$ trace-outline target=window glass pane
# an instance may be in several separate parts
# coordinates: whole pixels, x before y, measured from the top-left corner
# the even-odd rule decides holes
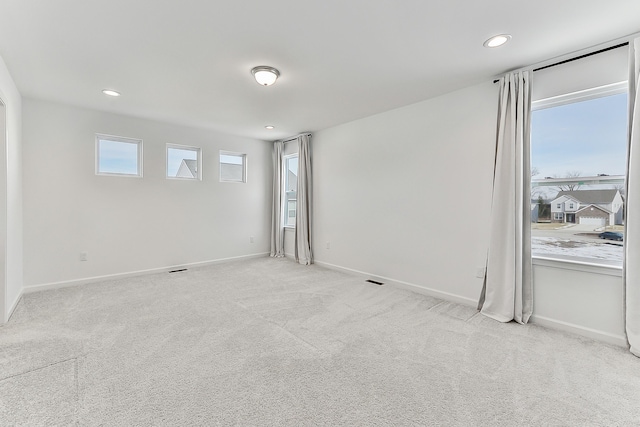
[[[295,226],[297,195],[297,185],[298,163],[298,157],[297,156],[292,156],[286,157],[285,165],[285,205],[286,209],[285,216],[285,226],[295,227]]]
[[[140,176],[139,144],[142,144],[140,140],[123,141],[124,138],[113,138],[97,136],[97,174],[111,174]]]
[[[220,180],[230,182],[246,182],[246,155],[244,154],[220,153]]]
[[[623,244],[617,237],[623,234],[613,234],[613,239],[605,231],[623,233],[624,187],[624,177],[626,173],[627,95],[622,93],[532,111],[531,155],[532,175],[531,209],[532,223],[532,255],[581,260],[621,266],[623,253]]]
[[[199,149],[185,148],[167,147],[167,177],[191,179],[200,179],[200,171],[198,170],[199,158]]]

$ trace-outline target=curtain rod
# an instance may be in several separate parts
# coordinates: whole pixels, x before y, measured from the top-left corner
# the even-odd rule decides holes
[[[625,42],[619,44],[598,50],[571,58],[554,63],[544,66],[539,67],[532,70],[534,72],[542,70],[560,65],[591,56],[629,45],[629,42]],[[497,79],[492,82],[496,83],[501,80]]]
[[[284,143],[286,143],[296,141],[299,136],[306,135],[309,137],[312,137],[312,134],[310,133],[302,133],[288,139],[281,141]]]
[[[567,59],[559,62],[548,65],[533,69],[533,73],[534,72],[560,65],[570,62],[588,57],[594,55],[606,52],[607,51],[619,48],[625,46],[629,45],[629,42],[625,42],[617,45],[602,49],[572,58]]]

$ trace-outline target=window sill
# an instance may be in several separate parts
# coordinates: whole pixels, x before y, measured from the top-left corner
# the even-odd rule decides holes
[[[295,231],[295,226],[284,226],[285,231]]]
[[[567,270],[581,271],[581,272],[621,277],[622,277],[622,266],[617,264],[606,264],[606,262],[598,262],[592,259],[580,259],[578,258],[564,259],[556,257],[532,256],[532,264],[535,266],[541,266]]]

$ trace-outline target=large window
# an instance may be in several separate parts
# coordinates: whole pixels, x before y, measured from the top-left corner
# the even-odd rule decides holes
[[[284,227],[295,227],[297,204],[297,186],[298,164],[298,154],[285,156],[284,160],[284,183],[285,187],[284,210]]]
[[[537,256],[574,260],[607,265],[621,265],[623,256],[623,242],[609,239],[607,232],[621,233],[622,239],[624,230],[624,178],[626,171],[627,103],[626,87],[624,83],[580,91],[534,102],[532,106],[531,141],[532,191],[532,255]]]
[[[96,134],[96,174],[103,175],[110,175],[142,177],[142,140],[137,139]]]
[[[242,183],[246,182],[246,154],[228,152],[220,151],[220,182],[237,182]]]
[[[171,144],[167,144],[167,152],[166,156],[167,160],[167,178],[194,179],[201,179],[201,149],[194,147],[189,147]]]

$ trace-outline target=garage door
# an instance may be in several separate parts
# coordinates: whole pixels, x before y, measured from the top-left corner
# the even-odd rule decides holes
[[[587,225],[604,226],[605,224],[605,218],[593,217],[581,217],[579,221],[579,224]]]

